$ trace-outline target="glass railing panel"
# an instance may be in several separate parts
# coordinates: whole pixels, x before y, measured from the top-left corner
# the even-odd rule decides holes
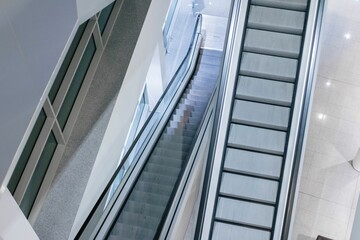
[[[17,164],[12,175],[8,184],[8,189],[13,195],[22,175],[25,168],[27,164],[31,154],[39,136],[46,119],[46,115],[44,110],[42,109],[37,119],[24,148],[21,154]]]
[[[65,126],[74,104],[83,82],[96,50],[95,42],[93,36],[92,36],[89,41],[83,55],[75,74],[66,96],[62,105],[59,112],[58,116],[57,116],[59,124],[62,130],[64,130]]]
[[[54,153],[58,144],[56,140],[55,136],[53,132],[51,132],[47,140],[39,160],[37,164],[26,191],[24,196],[20,204],[20,207],[24,214],[24,215],[28,217],[34,203],[36,199],[37,195],[42,183]]]
[[[67,53],[60,68],[58,73],[50,90],[48,96],[51,102],[52,103],[53,103],[62,83],[68,69],[70,65],[72,59],[74,55],[79,43],[87,25],[87,20],[86,22],[80,25],[76,33]]]

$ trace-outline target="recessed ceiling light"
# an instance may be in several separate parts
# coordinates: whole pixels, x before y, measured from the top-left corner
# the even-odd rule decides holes
[[[320,120],[324,120],[326,117],[326,115],[322,113],[319,113],[318,116],[319,121]]]
[[[346,40],[347,38],[347,40],[351,38],[351,34],[350,33],[346,33],[344,36]]]
[[[331,86],[331,81],[327,81],[326,84],[326,86],[329,86],[327,87]]]

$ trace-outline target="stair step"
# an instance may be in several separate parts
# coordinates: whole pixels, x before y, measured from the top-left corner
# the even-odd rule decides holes
[[[240,100],[235,100],[232,116],[232,121],[238,123],[247,124],[251,125],[256,126],[266,127],[281,130],[287,130],[290,112],[290,108],[286,107],[276,106],[268,104],[259,103]]]
[[[208,102],[209,98],[209,96],[196,96],[192,94],[186,93],[185,92],[184,97],[185,99],[195,101]]]
[[[238,240],[241,235],[241,239],[262,240],[270,240],[271,234],[271,232],[267,231],[260,230],[252,228],[249,228],[241,226],[219,222],[215,221],[214,226],[212,237],[213,240],[224,240],[222,239],[231,240]]]
[[[149,161],[146,165],[145,170],[146,172],[150,172],[156,174],[160,174],[166,176],[175,177],[177,178],[181,170],[180,168],[175,168],[170,166],[155,164],[157,163],[151,163]]]
[[[119,240],[117,239],[122,239],[141,240],[151,239],[153,238],[155,234],[155,230],[144,228],[139,227],[126,224],[117,222],[114,226],[111,231],[111,233],[108,239]]]
[[[182,117],[184,116],[196,118],[200,118],[201,119],[203,115],[203,113],[200,113],[192,111],[181,109],[176,109],[173,115],[178,116],[182,116]]]
[[[245,75],[249,75],[253,77],[268,78],[276,80],[290,82],[294,82],[296,78],[297,69],[297,65],[298,61],[294,59],[285,58],[266,55],[243,52],[242,59],[240,70],[240,74]]]
[[[216,68],[220,68],[219,67],[221,63],[221,58],[217,56],[213,56],[209,55],[200,54],[198,59],[198,63],[201,64],[211,65]]]
[[[261,30],[251,29],[247,29],[246,34],[244,48],[245,51],[275,55],[286,57],[298,58],[301,44],[301,36],[297,35],[265,31]]]
[[[193,89],[189,88],[187,89],[186,89],[185,93],[187,93],[194,96],[202,96],[206,97],[207,100],[210,96],[212,92],[212,88],[211,90],[209,89]]]
[[[192,99],[182,98],[180,101],[180,103],[188,105],[201,107],[205,109],[208,103],[208,101],[190,100]]]
[[[165,209],[165,206],[159,206],[143,203],[139,204],[138,202],[130,200],[128,200],[124,208],[126,211],[135,213],[143,215],[154,216],[161,216],[163,213]]]
[[[204,83],[197,81],[191,81],[188,86],[188,88],[199,91],[202,91],[212,93],[213,89],[214,89],[214,84],[211,84],[211,82],[205,83]]]
[[[200,50],[200,54],[202,55],[213,56],[220,57],[221,58],[223,54],[223,52],[221,51],[213,50],[202,48]]]
[[[273,217],[275,208],[272,206],[255,203],[250,202],[246,201],[237,200],[221,197],[219,197],[216,212],[216,219],[229,221],[240,224],[245,224],[250,226],[259,227],[265,228],[270,230],[272,226]]]
[[[303,12],[273,8],[257,6],[250,6],[250,12],[248,22],[248,27],[253,28],[271,31],[277,31],[287,33],[298,34],[302,34],[303,30],[305,17],[305,13]]]
[[[267,177],[275,179],[280,179],[281,170],[283,159],[282,157],[243,150],[231,148],[227,148],[225,158],[224,169],[229,171],[248,174],[256,176]]]
[[[190,147],[190,144],[187,144],[183,143],[179,144],[179,142],[175,142],[163,140],[159,140],[157,144],[158,147],[164,148],[172,150],[181,151],[188,151]]]
[[[174,120],[171,120],[167,125],[168,127],[176,129],[184,129],[192,131],[196,131],[198,126],[193,124],[189,123],[185,120],[183,122],[179,122]]]
[[[201,65],[197,65],[194,71],[195,72],[197,73],[195,74],[203,73],[211,75],[218,75],[219,71],[219,68],[209,64],[199,64]]]
[[[286,106],[291,106],[292,101],[292,97],[294,85],[291,83],[289,83],[274,81],[258,78],[247,77],[245,76],[241,76],[238,81],[236,93],[237,98],[256,101],[273,104],[278,104]]]
[[[149,157],[149,162],[154,163],[161,165],[164,165],[173,167],[177,168],[182,166],[182,161],[180,159],[176,159],[172,157],[166,157],[154,154],[151,154],[150,159]]]
[[[134,213],[123,210],[120,215],[120,216],[117,221],[117,222],[135,226],[142,228],[153,230],[156,230],[159,224],[161,216],[152,216]]]
[[[190,137],[182,136],[178,136],[163,134],[160,139],[161,140],[175,143],[180,144],[178,143],[185,144],[191,145],[192,143],[192,138]]]
[[[261,178],[245,176],[237,174],[229,173],[222,173],[222,179],[220,187],[220,193],[224,195],[233,197],[237,197],[250,200],[258,201],[266,203],[275,204],[277,195],[278,186],[278,182],[272,180],[262,179]]]
[[[177,180],[177,179],[178,178],[169,176],[158,174],[156,174],[144,171],[141,175],[139,179],[141,181],[153,183],[161,185],[166,185],[172,187],[174,187],[173,186]],[[163,197],[165,196],[158,195],[156,196]],[[165,197],[164,201],[166,199]]]
[[[168,134],[178,136],[184,136],[193,138],[195,134],[195,132],[194,131],[190,131],[185,129],[180,129],[166,128],[166,134]]]
[[[252,0],[251,3],[254,4],[258,5],[271,7],[289,9],[287,10],[292,10],[305,11],[307,8],[307,0]]]
[[[169,149],[157,146],[156,146],[153,151],[153,153],[157,155],[161,155],[165,157],[170,156],[174,158],[180,159],[184,159],[187,155],[188,154],[186,150],[186,152],[181,150]],[[182,130],[180,129],[174,129],[177,130]]]
[[[286,134],[285,132],[254,127],[246,126],[238,124],[233,124],[233,122],[230,126],[230,132],[228,141],[228,145],[232,147],[260,151],[266,153],[279,154],[283,154],[285,146]]]

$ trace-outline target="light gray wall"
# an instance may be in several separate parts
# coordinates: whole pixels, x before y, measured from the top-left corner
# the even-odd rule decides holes
[[[36,110],[47,87],[48,83],[53,81],[52,73],[57,71],[57,63],[62,60],[62,55],[68,42],[71,38],[77,19],[76,0],[15,0],[2,0],[0,4],[0,111],[0,183],[2,182],[20,144],[28,126]]]

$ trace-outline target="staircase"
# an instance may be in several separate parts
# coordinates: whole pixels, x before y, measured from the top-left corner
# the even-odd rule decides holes
[[[198,61],[193,75],[186,89],[173,112],[171,117],[157,142],[134,185],[124,205],[120,211],[108,235],[108,239],[154,239],[159,229],[161,229],[161,223],[171,202],[172,195],[176,192],[177,184],[186,165],[190,154],[192,145],[210,97],[213,91],[219,70],[222,52],[217,51],[202,49],[198,57]]]
[[[290,128],[294,95],[301,56],[302,41],[304,37],[308,0],[251,0],[248,12],[243,49],[240,55],[240,69],[233,101],[223,162],[215,206],[215,213],[212,224],[212,239],[240,239],[263,240],[272,239],[279,193],[282,180],[282,169],[286,157],[287,139]]]

